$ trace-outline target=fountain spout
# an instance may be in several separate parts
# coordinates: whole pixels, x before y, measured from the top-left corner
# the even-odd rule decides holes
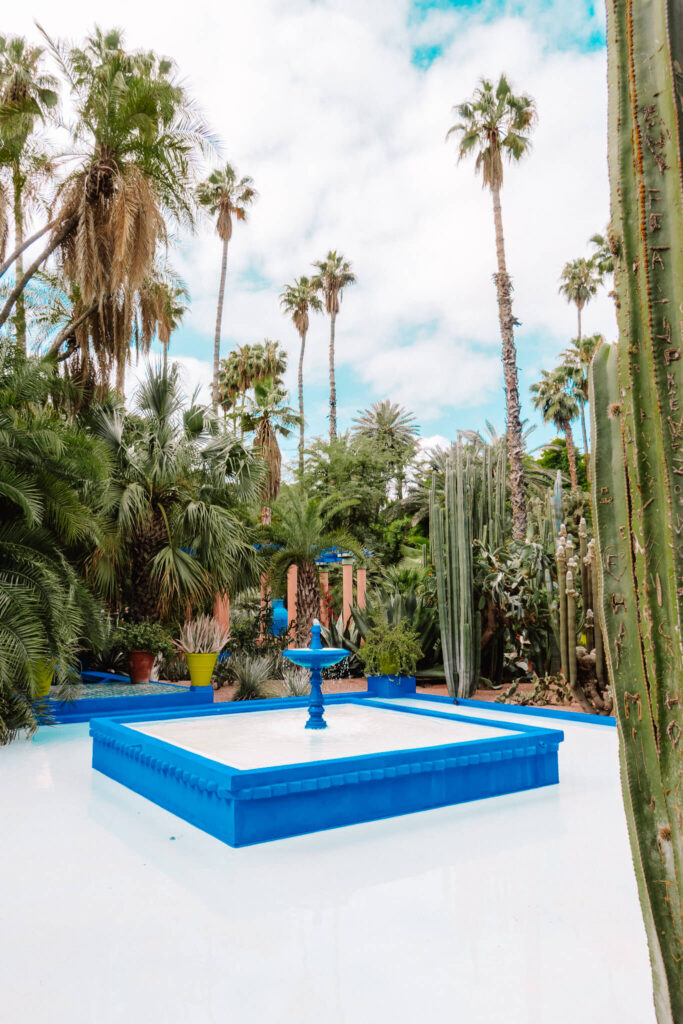
[[[311,693],[308,707],[309,715],[305,728],[322,730],[328,726],[324,718],[324,700],[322,692],[322,668],[335,664],[347,657],[349,652],[343,648],[322,648],[321,627],[319,621],[315,618],[311,630],[311,639],[309,648],[288,650],[282,652],[284,657],[296,664],[309,669],[311,676]]]

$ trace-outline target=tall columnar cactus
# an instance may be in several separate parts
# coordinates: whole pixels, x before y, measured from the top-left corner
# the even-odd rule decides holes
[[[619,730],[623,794],[640,897],[650,949],[658,1022],[683,1022],[683,840],[682,836],[683,766],[683,193],[682,185],[683,57],[683,0],[608,0],[609,158],[612,200],[611,221],[619,327],[619,347],[602,346],[592,366],[594,520],[597,544],[600,617]]]

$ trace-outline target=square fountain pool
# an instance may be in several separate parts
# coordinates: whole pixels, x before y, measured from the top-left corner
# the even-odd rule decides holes
[[[305,730],[307,701],[263,701],[247,706],[224,706],[212,713],[172,713],[92,721],[93,767],[230,845],[240,846],[558,783],[558,748],[565,735],[559,730],[474,718],[414,706],[390,704],[374,698],[352,697],[335,700],[326,706],[327,730]]]

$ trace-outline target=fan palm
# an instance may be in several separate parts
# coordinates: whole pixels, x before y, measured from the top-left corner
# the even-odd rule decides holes
[[[47,41],[70,86],[75,118],[72,131],[74,142],[85,146],[88,156],[59,187],[54,208],[55,226],[48,244],[17,283],[0,313],[0,327],[27,283],[53,251],[59,250],[59,261],[69,286],[78,288],[82,306],[74,311],[74,320],[87,326],[87,344],[80,345],[80,357],[86,371],[106,382],[115,366],[117,389],[123,391],[125,365],[128,360],[137,292],[151,271],[160,247],[167,241],[167,217],[177,223],[192,221],[194,208],[194,167],[197,156],[209,153],[213,142],[177,75],[173,62],[149,52],[127,52],[120,32],[95,30],[82,48]],[[62,331],[58,339],[60,345],[70,336]]]
[[[216,218],[216,230],[222,242],[222,254],[214,344],[212,396],[215,409],[219,401],[219,369],[221,330],[227,270],[228,247],[232,234],[234,216],[237,220],[246,221],[248,209],[258,196],[252,178],[248,177],[239,178],[233,166],[226,162],[225,167],[213,171],[209,176],[197,189],[197,198],[199,203],[211,216]]]
[[[274,582],[278,587],[283,587],[288,568],[292,565],[297,565],[297,609],[296,632],[298,643],[306,643],[314,619],[320,614],[320,590],[316,559],[328,548],[337,547],[345,551],[355,551],[355,542],[347,534],[331,530],[329,524],[338,510],[338,503],[317,501],[309,498],[303,489],[289,487],[281,495],[274,509],[272,524],[272,536],[278,546],[271,560],[270,571]]]
[[[564,296],[568,302],[576,304],[577,314],[578,342],[581,343],[582,333],[581,315],[585,306],[596,294],[601,281],[594,261],[583,258],[579,258],[566,263],[561,274],[559,290],[560,294]]]
[[[576,459],[576,454],[571,423],[577,416],[579,411],[577,400],[567,387],[572,383],[564,367],[560,367],[553,371],[542,371],[541,380],[531,386],[534,406],[541,411],[544,421],[552,423],[565,434],[572,491],[577,492],[579,488]]]
[[[395,474],[397,497],[399,501],[403,499],[403,487],[406,465],[415,453],[416,447],[415,439],[419,431],[414,417],[401,406],[388,400],[384,400],[375,403],[353,420],[355,434],[370,438],[380,451],[384,453]]]
[[[335,251],[330,250],[324,260],[315,262],[316,273],[313,279],[313,287],[323,294],[326,312],[330,315],[329,368],[330,390],[330,440],[333,441],[337,435],[335,357],[335,338],[336,320],[339,310],[344,288],[354,283],[356,279],[349,261]]]
[[[78,425],[56,413],[53,400],[63,389],[50,361],[25,358],[6,342],[0,348],[0,745],[12,739],[21,729],[32,733],[41,721],[47,720],[48,705],[34,702],[40,667],[57,665],[56,676],[65,683],[81,642],[97,640],[101,618],[98,605],[82,581],[86,556],[100,540],[109,464],[106,451]]]
[[[492,195],[497,255],[497,271],[495,278],[502,343],[502,359],[504,371],[510,468],[510,489],[513,518],[513,536],[517,539],[525,539],[527,515],[523,465],[523,444],[514,327],[516,322],[512,310],[511,294],[512,286],[506,263],[500,194],[504,177],[503,157],[516,162],[529,152],[531,145],[531,131],[537,119],[534,99],[524,94],[515,95],[505,75],[501,75],[495,86],[490,80],[482,79],[472,98],[453,108],[459,120],[449,130],[447,137],[454,133],[459,135],[458,160],[476,154],[475,171],[481,174],[483,187],[488,188]]]
[[[309,327],[309,310],[319,311],[323,308],[312,281],[306,275],[294,280],[293,285],[286,285],[280,296],[281,307],[290,316],[295,327],[299,334],[301,342],[298,369],[298,388],[300,431],[298,457],[299,481],[303,478],[304,466],[304,456],[305,434],[303,380],[303,366],[306,338]]]
[[[224,431],[209,409],[195,403],[184,408],[177,366],[173,365],[167,374],[151,367],[129,415],[121,407],[95,409],[91,415],[92,429],[107,445],[115,466],[111,485],[109,531],[94,560],[97,581],[110,600],[128,609],[132,620],[184,617],[188,606],[197,609],[220,592],[227,592],[242,573],[253,574],[254,552],[244,527],[242,505],[255,499],[262,479],[256,461],[236,438]]]
[[[254,433],[254,447],[264,461],[265,475],[262,492],[262,502],[261,523],[268,526],[271,519],[271,503],[278,497],[281,483],[281,454],[277,438],[277,434],[286,438],[299,423],[299,418],[293,409],[287,405],[288,393],[270,377],[254,385],[254,398],[249,409],[243,417],[244,431]]]
[[[5,165],[11,179],[11,199],[13,214],[15,249],[19,250],[15,263],[16,279],[23,277],[23,256],[25,209],[26,198],[34,199],[36,188],[51,171],[51,162],[33,137],[37,122],[45,120],[58,101],[56,79],[44,70],[43,47],[31,46],[23,37],[0,37],[0,171]],[[17,342],[26,351],[26,326],[24,297],[22,293],[18,298],[14,318]],[[0,243],[0,256],[5,247]]]

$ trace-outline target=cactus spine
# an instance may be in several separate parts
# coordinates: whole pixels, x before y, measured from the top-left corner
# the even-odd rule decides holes
[[[683,50],[683,0],[608,0],[609,157],[612,201],[611,222],[619,330],[619,348],[604,346],[596,353],[591,372],[593,435],[594,523],[597,543],[598,611],[619,730],[623,793],[640,899],[650,948],[656,1013],[660,1024],[683,1020],[682,958],[683,954],[681,796],[683,740],[681,689],[683,682],[683,473],[683,194],[682,190]]]

